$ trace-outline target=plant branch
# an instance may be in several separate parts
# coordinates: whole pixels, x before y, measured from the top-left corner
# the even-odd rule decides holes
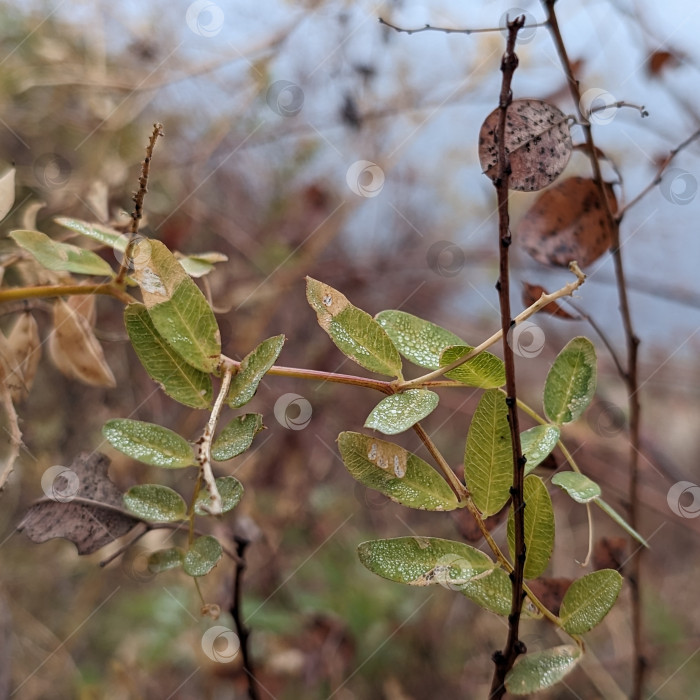
[[[443,474],[446,480],[460,502],[471,501],[468,490],[459,480],[456,475],[420,424],[418,422],[412,427],[435,460]],[[476,522],[483,524],[480,515]]]
[[[460,28],[462,29],[443,27],[438,27],[428,24],[418,28],[406,28],[398,26],[380,17],[379,23],[400,33],[414,34],[428,31],[432,31],[450,34],[463,34],[468,35],[476,33],[486,33],[499,32],[503,31],[504,27],[482,28]],[[542,23],[535,23],[522,26],[529,29],[546,26]]]
[[[197,442],[198,446],[197,460],[200,467],[200,476],[209,495],[210,504],[201,507],[212,515],[220,515],[222,511],[222,500],[215,482],[211,464],[211,449],[214,433],[230,386],[233,373],[233,367],[226,366],[223,372],[219,393],[215,402],[208,422],[203,434]]]
[[[164,135],[163,129],[163,125],[159,123],[155,123],[146,150],[146,156],[142,164],[141,173],[139,180],[139,188],[133,195],[134,207],[131,217],[128,241],[115,282],[118,284],[123,284],[127,272],[131,263],[132,257],[132,252],[136,237],[143,214],[143,202],[148,191],[147,188],[151,162],[155,145],[159,137]]]
[[[611,250],[614,264],[620,310],[625,334],[627,353],[626,371],[622,376],[627,388],[629,411],[629,485],[628,489],[629,509],[629,523],[633,530],[638,531],[638,500],[640,429],[640,417],[641,407],[639,397],[638,372],[638,353],[639,339],[635,334],[632,322],[621,250],[619,227],[619,218],[615,216],[603,178],[590,124],[585,120],[581,110],[581,95],[578,82],[575,78],[559,26],[555,10],[555,0],[541,0],[547,13],[547,23],[567,78],[570,92],[579,116],[585,123],[581,123],[600,201],[604,204],[604,212],[612,233]],[[641,583],[641,557],[638,551],[631,559],[629,567],[632,604],[632,637],[634,658],[632,700],[641,700],[643,694],[644,676],[647,665],[643,650]]]
[[[243,537],[234,536],[237,558],[234,585],[234,594],[230,612],[236,628],[236,632],[240,642],[240,648],[243,664],[243,668],[248,677],[248,695],[251,700],[258,700],[257,684],[248,642],[249,641],[250,631],[243,621],[242,616],[242,588],[243,574],[246,568],[245,551],[250,542]]]
[[[502,81],[499,102],[499,118],[495,138],[498,150],[498,167],[495,182],[499,219],[499,263],[500,273],[497,285],[501,315],[501,327],[506,378],[506,400],[512,445],[513,475],[511,494],[514,522],[514,568],[510,575],[512,584],[511,610],[508,619],[509,627],[508,636],[504,650],[495,652],[493,656],[495,668],[489,697],[498,700],[505,694],[505,678],[518,656],[526,650],[519,638],[519,626],[524,596],[523,586],[526,552],[524,522],[524,473],[525,461],[522,455],[518,417],[514,353],[508,341],[508,333],[513,324],[510,305],[509,254],[511,239],[509,227],[509,188],[510,164],[506,148],[506,132],[507,110],[512,101],[511,82],[519,62],[514,49],[518,32],[524,25],[525,17],[521,16],[509,22],[506,49],[501,61]]]
[[[0,303],[36,298],[82,295],[94,294],[111,296],[118,299],[126,304],[132,303],[137,300],[114,282],[107,283],[86,285],[51,285],[28,287],[16,287],[0,290]]]

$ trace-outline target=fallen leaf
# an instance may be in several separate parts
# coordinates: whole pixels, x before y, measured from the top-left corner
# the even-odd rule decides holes
[[[516,236],[527,252],[536,260],[544,264],[567,267],[571,261],[577,261],[580,267],[586,268],[605,253],[611,246],[613,239],[613,230],[606,216],[604,203],[600,201],[598,189],[593,179],[573,177],[555,185],[540,195],[518,225]],[[618,209],[612,186],[606,183],[607,192],[613,213]]]
[[[52,467],[43,474],[42,485],[47,496],[32,504],[17,529],[24,532],[33,542],[40,543],[55,538],[64,538],[74,543],[80,555],[90,554],[129,532],[140,520],[122,510],[122,493],[109,478],[107,473],[110,462],[102,453],[80,453],[69,467]]]

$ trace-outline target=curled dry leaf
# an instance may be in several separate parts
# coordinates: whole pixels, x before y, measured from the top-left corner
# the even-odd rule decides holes
[[[57,299],[53,308],[53,321],[54,327],[50,334],[49,345],[50,354],[56,366],[63,374],[72,379],[76,379],[90,385],[112,387],[116,386],[116,380],[105,359],[101,345],[95,336],[86,318],[61,299]]]
[[[25,398],[29,392],[36,374],[41,354],[41,346],[37,323],[30,312],[24,312],[16,320],[7,339],[3,337],[0,343],[0,372],[3,380],[10,389],[12,399],[15,403]]]
[[[94,328],[96,320],[96,296],[92,294],[88,294],[86,295],[74,295],[67,298],[66,303],[75,311],[85,318],[90,327]]]
[[[533,285],[523,281],[523,287],[522,300],[525,307],[529,307],[544,295],[549,293],[540,285]],[[542,312],[561,318],[571,320],[580,320],[579,317],[571,314],[564,309],[555,301],[548,304],[541,309]]]
[[[506,151],[509,157],[511,171],[508,188],[523,191],[537,191],[552,183],[566,167],[572,151],[572,143],[567,118],[559,109],[548,103],[532,99],[519,99],[512,102],[507,109],[505,139]],[[491,112],[482,125],[479,136],[479,159],[483,172],[494,181],[497,177],[498,150],[497,131],[500,107]]]
[[[612,226],[606,217],[605,203],[601,201],[597,186],[592,179],[573,177],[555,185],[540,195],[518,225],[516,235],[527,252],[536,260],[544,264],[567,267],[571,261],[577,261],[581,268],[589,266],[609,249],[614,239]],[[606,183],[607,193],[613,213],[618,209],[612,186]]]
[[[18,526],[18,531],[23,531],[33,542],[40,543],[55,538],[65,538],[74,543],[80,555],[90,554],[129,532],[140,520],[122,510],[122,493],[109,478],[107,473],[110,462],[108,458],[100,453],[86,453],[80,453],[69,467],[52,467],[43,474],[42,485],[47,496],[34,503]]]

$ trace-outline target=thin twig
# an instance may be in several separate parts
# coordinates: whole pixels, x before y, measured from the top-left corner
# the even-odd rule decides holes
[[[129,238],[121,263],[119,271],[115,280],[116,284],[123,284],[125,277],[130,265],[132,257],[132,251],[143,214],[143,202],[148,191],[147,188],[151,162],[154,148],[158,138],[164,135],[163,129],[163,125],[159,123],[155,123],[146,150],[146,156],[142,164],[141,173],[139,180],[139,187],[132,197],[134,204],[134,210],[132,211],[129,229]]]
[[[497,285],[499,296],[507,394],[506,401],[512,446],[513,474],[511,492],[514,526],[514,568],[510,575],[512,584],[511,609],[508,619],[508,636],[504,650],[494,652],[493,659],[495,666],[489,698],[500,700],[505,693],[505,678],[518,656],[526,650],[519,638],[519,627],[523,601],[524,568],[526,555],[524,513],[524,475],[525,461],[521,449],[516,390],[514,354],[508,340],[508,333],[513,323],[510,306],[509,255],[511,240],[509,226],[509,188],[510,164],[506,148],[506,132],[507,110],[512,101],[511,82],[518,63],[515,47],[518,32],[524,26],[525,17],[521,16],[508,23],[508,35],[506,49],[501,62],[502,80],[499,102],[499,118],[495,139],[498,150],[498,168],[495,183],[498,203],[499,223],[499,263],[500,273]]]
[[[443,474],[446,480],[460,502],[470,499],[469,492],[459,480],[456,475],[420,424],[416,423],[412,427],[435,460]],[[480,516],[476,521],[482,523]]]
[[[114,282],[110,282],[102,284],[82,285],[52,285],[28,287],[16,287],[0,290],[0,303],[3,303],[34,298],[47,298],[52,297],[97,294],[111,296],[127,304],[137,301]]]
[[[463,34],[468,35],[478,33],[485,33],[502,32],[505,27],[479,28],[457,28],[439,27],[428,24],[418,28],[406,28],[398,26],[380,17],[379,23],[400,33],[414,34],[428,31],[432,31],[450,34]],[[523,25],[523,28],[535,28],[545,26],[545,23],[535,23],[533,24]]]
[[[638,352],[639,340],[634,331],[630,309],[619,235],[619,220],[614,213],[603,178],[590,124],[583,122],[582,127],[594,178],[604,210],[605,216],[612,232],[611,250],[614,264],[620,310],[625,334],[627,353],[626,371],[622,376],[627,388],[629,412],[629,437],[630,441],[629,460],[629,525],[638,532],[638,493],[639,471],[638,457],[640,449],[640,418],[641,408],[638,390]],[[634,660],[632,688],[631,700],[641,700],[643,693],[644,677],[647,665],[643,650],[641,583],[641,550],[632,555],[629,565],[629,579],[632,603],[632,638]],[[581,109],[581,92],[573,71],[558,23],[555,8],[555,0],[541,0],[547,13],[547,23],[567,78],[569,89],[579,117],[585,121]]]
[[[250,542],[242,537],[236,535],[234,539],[236,546],[237,561],[235,574],[233,599],[230,612],[234,622],[239,640],[244,670],[248,677],[248,695],[251,700],[258,700],[257,683],[249,647],[250,630],[245,624],[242,618],[242,598],[243,574],[246,568],[245,551]]]

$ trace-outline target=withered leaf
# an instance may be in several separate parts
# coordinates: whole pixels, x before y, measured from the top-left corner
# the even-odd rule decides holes
[[[49,350],[54,363],[63,374],[72,379],[77,379],[89,385],[112,387],[116,386],[116,380],[106,361],[101,345],[95,336],[89,322],[85,316],[61,299],[56,299],[53,308],[53,328],[49,340]]]
[[[529,307],[539,299],[542,295],[548,293],[541,285],[533,285],[523,281],[522,301],[525,307]],[[541,309],[542,312],[561,318],[572,320],[581,320],[576,316],[571,314],[564,309],[555,301],[548,304]]]
[[[613,240],[613,229],[606,216],[605,203],[601,202],[597,186],[592,179],[573,177],[555,185],[540,195],[519,223],[516,235],[527,252],[536,260],[544,264],[567,267],[571,261],[577,261],[581,268],[589,266],[609,249]],[[613,213],[618,209],[612,186],[606,183],[607,193]]]
[[[540,578],[527,582],[534,595],[552,612],[556,615],[558,615],[564,595],[572,582],[572,579],[566,578],[556,578],[540,577]]]
[[[24,312],[16,320],[6,341],[0,342],[0,353],[3,357],[0,363],[4,365],[2,373],[7,375],[2,379],[9,385],[13,402],[17,402],[25,398],[30,391],[38,366],[41,354],[41,344],[36,320],[30,312]]]
[[[552,183],[562,172],[568,163],[572,150],[572,144],[567,117],[559,109],[548,103],[532,99],[519,99],[512,102],[507,109],[505,139],[506,151],[509,157],[511,170],[508,188],[523,191],[537,191]],[[492,111],[481,126],[479,137],[479,159],[483,172],[495,182],[498,172],[498,152],[497,131],[500,109]]]
[[[90,554],[129,532],[140,520],[122,510],[122,493],[109,478],[107,473],[110,462],[104,454],[84,452],[77,456],[70,467],[57,469],[55,478],[42,479],[42,486],[47,496],[32,504],[17,529],[24,532],[33,542],[40,543],[55,538],[64,538],[74,543],[80,555]],[[68,488],[55,483],[58,479],[68,483]]]

